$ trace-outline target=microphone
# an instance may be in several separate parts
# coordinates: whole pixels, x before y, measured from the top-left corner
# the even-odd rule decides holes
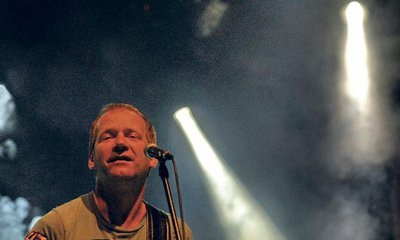
[[[149,158],[156,158],[159,160],[171,160],[174,158],[172,154],[169,151],[161,149],[155,144],[149,144],[145,149],[144,151],[145,155]]]

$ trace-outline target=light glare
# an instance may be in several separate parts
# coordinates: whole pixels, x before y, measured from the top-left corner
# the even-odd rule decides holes
[[[205,137],[193,116],[189,108],[185,107],[176,112],[174,116],[178,122],[189,142],[209,183],[209,190],[213,197],[221,220],[229,239],[242,240],[256,239],[273,240],[283,240],[283,237],[273,224],[263,212],[262,208],[256,203],[242,185],[232,173],[222,162]]]
[[[350,97],[352,97],[359,105],[361,109],[365,108],[366,102],[368,97],[369,85],[369,77],[367,63],[367,50],[363,25],[364,19],[364,11],[362,6],[357,2],[351,2],[346,9],[347,31],[348,31],[345,54],[345,58],[347,79],[347,91]]]
[[[200,36],[204,37],[208,37],[209,36],[217,29],[220,24],[222,18],[228,8],[228,4],[223,1],[217,0],[213,0],[208,3],[208,5],[203,13],[199,19],[198,24]]]
[[[15,121],[14,117],[15,113],[15,104],[12,96],[5,86],[2,84],[0,84],[0,137],[2,137],[14,131],[15,127]]]

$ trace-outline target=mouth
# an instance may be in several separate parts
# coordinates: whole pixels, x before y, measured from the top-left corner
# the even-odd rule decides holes
[[[110,163],[118,161],[132,161],[132,159],[126,156],[113,156],[115,157],[111,157],[108,161],[108,163]]]

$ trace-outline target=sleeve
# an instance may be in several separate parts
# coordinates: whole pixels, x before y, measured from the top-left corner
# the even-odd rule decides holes
[[[185,229],[185,239],[183,240],[193,240],[192,233],[190,228],[186,222],[184,223]],[[171,229],[172,234],[172,238],[170,239],[176,239],[176,235],[174,229],[173,231],[172,223],[172,219],[170,215],[169,216],[169,225]],[[178,222],[180,229],[182,229],[182,228],[181,220],[182,219],[178,218]],[[182,230],[181,231],[181,236],[183,239],[183,234]]]
[[[45,215],[40,219],[38,221],[29,231],[25,236],[25,240],[65,240],[64,227],[60,217],[58,213],[54,211],[51,211]]]
[[[184,227],[185,225],[185,233],[186,239],[184,240],[192,240],[193,238],[192,239],[192,234],[191,230],[187,224],[185,222]]]

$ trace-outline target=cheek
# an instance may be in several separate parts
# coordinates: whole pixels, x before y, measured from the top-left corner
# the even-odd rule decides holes
[[[145,155],[144,153],[146,148],[148,144],[147,141],[132,141],[134,142],[129,142],[129,148],[138,155]]]
[[[104,150],[105,149],[99,148],[95,148],[92,154],[93,158],[92,156],[93,161],[95,164],[103,162],[105,158],[106,159],[107,158],[106,153]]]
[[[97,155],[99,157],[103,156],[108,153],[111,152],[112,147],[108,145],[110,145],[110,144],[103,142],[104,143],[99,143],[99,144],[95,146],[94,151],[94,155]]]

